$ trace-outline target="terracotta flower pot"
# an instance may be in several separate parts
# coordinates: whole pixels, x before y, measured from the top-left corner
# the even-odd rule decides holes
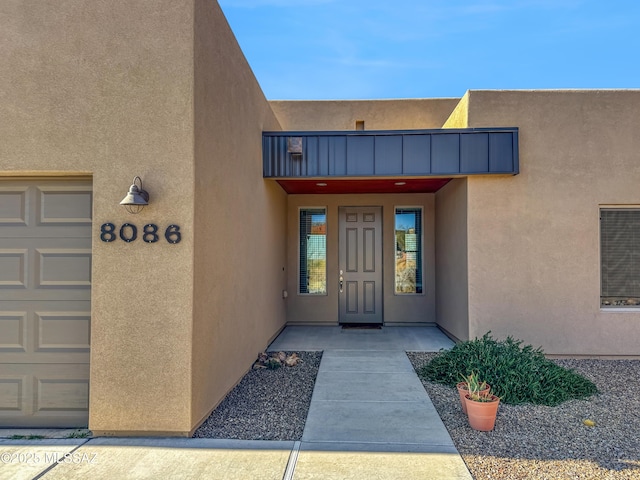
[[[467,382],[459,382],[456,386],[459,394],[461,406],[464,413],[467,414],[466,402],[465,401],[465,396],[468,392],[468,386]],[[486,388],[479,393],[484,396],[489,394],[491,388],[489,384],[486,384]]]
[[[491,400],[485,402],[472,400],[467,393],[465,399],[469,424],[473,429],[481,431],[490,431],[494,429],[500,398],[491,394],[487,397]]]

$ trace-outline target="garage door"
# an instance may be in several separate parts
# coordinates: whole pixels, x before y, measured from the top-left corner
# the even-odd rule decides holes
[[[15,180],[0,179],[0,427],[73,427],[86,426],[88,417],[90,328],[92,184],[90,180]]]

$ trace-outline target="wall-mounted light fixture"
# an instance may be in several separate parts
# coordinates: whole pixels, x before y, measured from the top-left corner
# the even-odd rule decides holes
[[[303,154],[303,142],[302,137],[287,137],[287,147],[288,153],[293,154]]]
[[[148,204],[149,198],[148,192],[142,188],[142,181],[140,177],[135,176],[126,196],[120,203],[130,213],[137,214]]]
[[[287,150],[290,155],[292,160],[302,160],[303,152],[303,141],[302,137],[288,137],[287,146]]]

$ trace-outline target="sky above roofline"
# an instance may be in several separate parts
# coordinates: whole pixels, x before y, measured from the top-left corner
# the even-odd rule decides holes
[[[219,0],[220,5],[267,98],[274,100],[322,100],[461,97],[467,89],[527,89],[638,88],[640,76],[637,29],[640,22],[640,2],[625,0],[610,2],[586,0],[396,0]]]

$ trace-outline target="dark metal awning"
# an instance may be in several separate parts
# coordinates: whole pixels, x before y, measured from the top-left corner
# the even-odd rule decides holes
[[[518,152],[518,128],[452,129],[395,131],[285,132],[263,132],[263,177],[276,179],[291,194],[305,185],[318,185],[311,180],[323,179],[330,181],[350,182],[352,186],[377,185],[375,192],[386,193],[385,182],[401,179],[408,184],[419,185],[420,181],[434,192],[447,182],[442,179],[476,175],[514,175],[519,173]]]

